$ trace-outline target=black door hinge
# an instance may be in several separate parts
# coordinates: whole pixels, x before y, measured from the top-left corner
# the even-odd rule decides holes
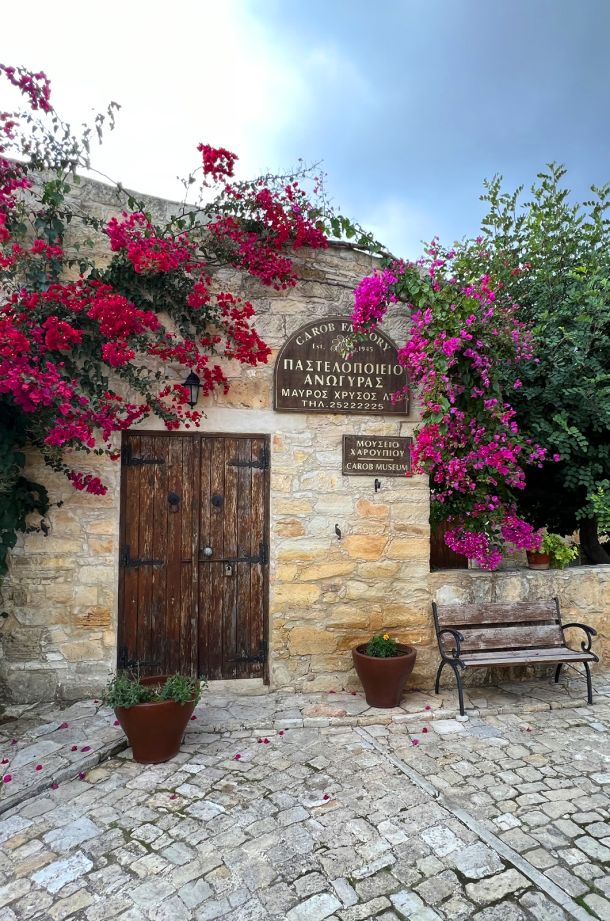
[[[263,664],[267,661],[268,653],[268,647],[267,642],[263,640],[260,644],[258,653],[251,655],[244,655],[228,659],[229,662],[258,662]]]
[[[253,468],[265,470],[269,469],[269,453],[267,448],[263,447],[260,452],[259,457],[255,460],[245,461],[247,460],[236,460],[229,462],[229,466]]]
[[[121,450],[121,462],[122,466],[132,467],[146,465],[158,465],[165,464],[165,460],[162,458],[149,458],[133,456],[133,450],[131,444],[124,444]]]
[[[165,560],[155,559],[131,558],[129,545],[124,545],[122,546],[119,558],[119,565],[126,568],[131,568],[148,565],[153,566],[160,566],[164,565]]]

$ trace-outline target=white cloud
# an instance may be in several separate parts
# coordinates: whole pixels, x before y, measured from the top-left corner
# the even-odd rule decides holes
[[[45,70],[52,80],[53,98],[60,113],[77,124],[112,99],[122,104],[115,133],[108,136],[93,160],[100,170],[139,191],[178,197],[182,189],[174,177],[185,174],[198,162],[197,143],[203,141],[235,150],[240,156],[239,173],[244,176],[281,165],[275,162],[280,140],[299,121],[314,114],[311,77],[255,15],[245,0],[224,0],[220,3],[177,0],[172,4],[158,0],[96,0],[83,5],[75,0],[59,0],[54,5],[42,0],[30,0],[25,28],[22,9],[10,4],[3,9],[0,60]]]
[[[435,217],[417,206],[395,197],[390,197],[380,201],[374,209],[360,218],[362,225],[368,229],[398,257],[407,258],[416,258],[421,255],[423,250],[422,241],[430,241],[438,231],[435,221]]]

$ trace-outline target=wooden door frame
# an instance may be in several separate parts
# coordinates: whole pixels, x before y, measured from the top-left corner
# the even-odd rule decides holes
[[[267,655],[263,667],[263,681],[267,686],[270,682],[269,660],[270,655],[269,632],[269,598],[271,557],[270,536],[270,505],[271,435],[262,433],[228,432],[188,432],[139,428],[123,431],[121,438],[121,450],[128,439],[124,436],[143,436],[175,438],[201,438],[262,439],[265,445],[269,462],[264,472],[265,482],[264,532],[269,552],[268,562],[263,568],[263,633],[262,640],[266,643]],[[126,496],[126,477],[121,469],[119,515],[119,553],[122,540],[125,520]],[[117,608],[117,631],[116,658],[118,663],[119,641],[122,613],[121,599],[123,592],[123,567],[119,565]],[[199,505],[201,494],[200,488],[194,495],[194,500],[197,504],[197,522],[199,522]]]

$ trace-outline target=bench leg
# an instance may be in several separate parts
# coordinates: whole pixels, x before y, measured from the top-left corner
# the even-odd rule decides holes
[[[441,674],[446,662],[442,660],[437,671],[435,683],[435,694],[439,694],[439,686]]]
[[[586,674],[587,686],[587,701],[589,705],[593,705],[592,685],[590,667],[588,662],[584,661],[584,666]]]
[[[451,666],[454,672],[456,680],[458,692],[460,715],[465,716],[462,684],[460,675],[459,666],[449,663]]]
[[[558,683],[560,675],[561,670],[563,663],[559,663],[556,668],[555,673],[555,683]]]

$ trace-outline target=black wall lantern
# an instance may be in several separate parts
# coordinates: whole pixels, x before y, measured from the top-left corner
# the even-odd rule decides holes
[[[191,370],[183,384],[183,385],[187,390],[189,395],[187,401],[192,409],[197,403],[199,398],[200,384],[200,379],[198,375]]]

